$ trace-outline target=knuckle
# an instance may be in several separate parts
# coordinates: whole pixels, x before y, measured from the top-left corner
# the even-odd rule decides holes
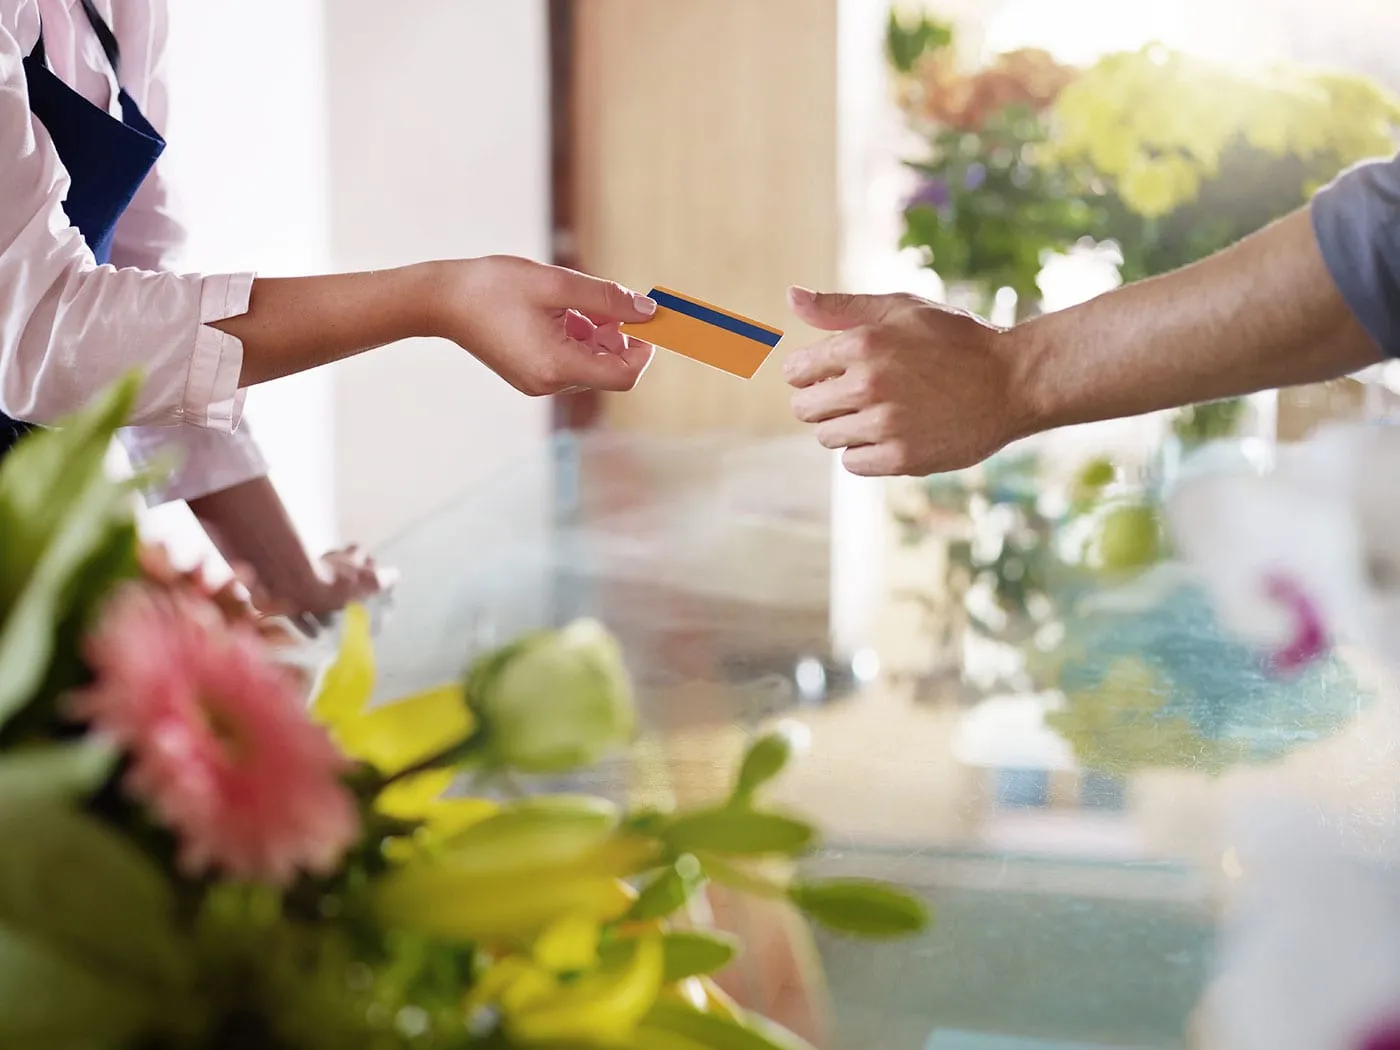
[[[900,420],[898,411],[895,406],[886,404],[877,406],[871,410],[872,422],[875,437],[879,440],[891,440],[898,437],[900,429]]]
[[[853,330],[849,338],[849,349],[853,358],[859,361],[869,360],[873,357],[877,349],[877,342],[874,330],[867,327]]]
[[[904,472],[913,468],[915,459],[913,450],[908,441],[901,439],[894,439],[888,443],[889,459],[894,470]]]
[[[561,269],[552,267],[545,270],[540,276],[541,286],[546,295],[561,300],[568,295],[572,289],[572,282],[567,272]]]
[[[860,368],[853,371],[850,377],[851,393],[860,407],[870,405],[877,399],[881,385],[878,374],[871,368]]]

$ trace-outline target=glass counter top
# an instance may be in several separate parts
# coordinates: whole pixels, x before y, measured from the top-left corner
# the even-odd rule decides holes
[[[997,506],[944,505],[917,484],[838,481],[833,456],[807,438],[755,441],[563,435],[550,458],[507,464],[492,483],[466,493],[376,552],[402,576],[378,642],[385,697],[456,677],[476,651],[531,628],[595,616],[620,637],[635,679],[645,732],[634,754],[588,776],[588,788],[620,797],[718,799],[743,746],[755,731],[782,719],[807,745],[776,789],[778,800],[822,825],[826,844],[809,862],[814,871],[892,878],[926,897],[938,915],[933,929],[914,941],[868,944],[815,936],[831,1019],[829,1046],[913,1050],[1186,1046],[1211,970],[1218,920],[1240,873],[1232,816],[1250,801],[1286,796],[1340,815],[1341,830],[1366,849],[1385,847],[1399,826],[1396,712],[1360,660],[1341,656],[1302,681],[1277,682],[1215,628],[1207,603],[1188,588],[1164,598],[1081,571],[1057,616],[1038,615],[1031,594],[1024,630],[989,628],[967,588],[950,587],[952,552],[980,542],[973,517],[996,524]],[[1040,577],[1044,536],[1001,522],[1003,555],[1020,529],[1020,569],[994,554],[996,584],[1012,593],[1028,571]],[[1040,497],[1065,479],[1059,469],[1017,476]],[[1117,443],[1119,461],[1151,465],[1151,447]],[[901,504],[912,493],[925,501],[912,535]],[[1018,651],[1032,656],[1001,674],[996,659]],[[745,963],[760,983],[769,956],[760,951]]]

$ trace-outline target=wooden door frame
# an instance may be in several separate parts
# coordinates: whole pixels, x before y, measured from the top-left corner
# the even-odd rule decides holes
[[[551,134],[551,208],[552,212],[551,261],[556,265],[582,271],[583,265],[579,255],[576,222],[576,125],[574,80],[575,56],[576,0],[548,0],[549,99]],[[583,430],[597,427],[602,417],[602,394],[590,390],[552,397],[552,426],[554,430]]]

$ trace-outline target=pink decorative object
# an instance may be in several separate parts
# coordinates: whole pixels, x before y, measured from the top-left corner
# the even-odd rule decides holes
[[[1267,578],[1265,586],[1268,596],[1286,607],[1291,613],[1295,626],[1295,632],[1285,645],[1272,653],[1269,658],[1269,670],[1277,675],[1297,671],[1325,655],[1330,647],[1329,637],[1319,610],[1314,602],[1294,580],[1286,576],[1272,575]]]
[[[270,660],[267,648],[250,625],[229,625],[215,606],[192,595],[133,583],[117,593],[84,648],[96,681],[74,698],[69,712],[118,744],[132,759],[123,787],[180,838],[179,864],[189,875],[214,870],[236,877],[286,884],[301,870],[322,874],[334,869],[359,832],[354,800],[340,778],[348,765],[325,731],[307,718],[296,677]]]
[[[1359,1044],[1358,1050],[1400,1050],[1400,1019],[1393,1019],[1377,1029]]]

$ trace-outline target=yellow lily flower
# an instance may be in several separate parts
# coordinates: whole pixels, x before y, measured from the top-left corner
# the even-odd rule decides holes
[[[346,610],[339,651],[324,675],[311,708],[313,717],[328,729],[339,747],[351,758],[371,766],[385,776],[393,776],[469,737],[476,727],[460,683],[449,683],[396,701],[369,707],[376,678],[376,669],[368,613],[357,604]],[[457,774],[452,770],[433,770],[405,777],[389,785],[375,801],[376,811],[393,819],[426,821],[434,839],[458,832],[495,812],[494,804],[482,799],[442,797]]]

